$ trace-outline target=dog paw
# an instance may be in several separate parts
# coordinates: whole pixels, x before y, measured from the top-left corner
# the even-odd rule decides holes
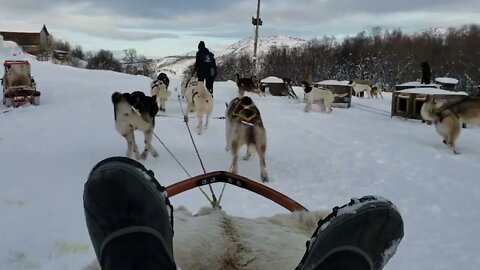
[[[453,153],[456,155],[460,155],[460,152],[459,152],[455,150],[453,150]]]
[[[250,155],[245,155],[243,158],[243,160],[248,161],[250,159]]]
[[[261,174],[261,179],[263,183],[267,183],[269,182],[269,178],[267,173],[266,171],[262,171]]]
[[[231,148],[227,146],[226,145],[225,150],[226,152],[230,151]]]

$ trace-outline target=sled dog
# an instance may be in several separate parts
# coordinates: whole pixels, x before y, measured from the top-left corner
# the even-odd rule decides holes
[[[165,106],[167,101],[171,94],[166,83],[163,81],[158,79],[151,82],[151,96],[156,96],[158,105],[159,106],[159,110],[164,112],[166,111],[166,107]]]
[[[371,91],[372,89],[370,85],[365,84],[361,84],[353,82],[351,82],[352,86],[353,91],[354,89],[355,95],[356,97],[360,97],[362,92],[366,91],[370,98],[371,96]]]
[[[261,118],[260,112],[251,98],[247,96],[234,98],[228,105],[226,111],[226,151],[232,150],[232,156],[231,171],[236,174],[238,171],[238,153],[241,146],[246,145],[247,149],[246,154],[243,159],[248,160],[251,156],[251,148],[255,148],[255,149],[259,156],[260,168],[260,174],[262,182],[268,182],[269,180],[266,168],[265,153],[266,155],[266,131]]]
[[[347,93],[343,94],[339,95],[340,94],[335,94],[331,91],[327,89],[321,88],[312,87],[308,82],[302,80],[302,84],[305,92],[305,103],[306,101],[305,112],[309,112],[312,104],[320,102],[323,111],[330,113],[332,110],[332,105],[334,101],[335,97],[343,97],[349,94]]]
[[[256,78],[255,76],[250,77],[240,78],[240,76],[237,72],[236,77],[236,83],[239,89],[239,97],[240,97],[244,96],[245,92],[251,92],[256,93],[260,96],[265,96],[265,95],[260,89],[260,83]]]
[[[455,146],[455,142],[461,130],[461,124],[463,123],[476,125],[480,125],[480,99],[468,97],[468,96],[448,100],[444,97],[438,96],[428,96],[421,108],[421,115],[424,120],[433,122],[437,132],[443,139],[443,143],[447,145],[452,150],[454,154],[459,154],[459,152]]]
[[[185,85],[185,95],[187,102],[187,107],[185,112],[186,116],[192,112],[196,112],[198,120],[197,130],[197,134],[200,135],[202,134],[204,128],[206,129],[208,125],[211,114],[213,110],[213,97],[211,93],[206,88],[203,81],[199,81],[192,78]],[[203,117],[206,117],[205,124],[203,127]],[[183,88],[183,82],[182,85]]]
[[[182,98],[188,103],[189,99],[190,101],[192,100],[192,96],[191,93],[192,89],[198,85],[198,80],[196,77],[190,76],[186,76],[182,81],[181,86],[181,90]],[[189,91],[188,93],[186,92]]]
[[[139,91],[137,91],[130,93],[121,93],[117,92],[113,93],[111,97],[114,108],[114,117],[116,130],[127,140],[127,157],[131,158],[134,154],[136,159],[146,159],[149,153],[156,158],[159,155],[152,145],[152,139],[155,123],[155,117],[159,110],[156,100],[156,96],[150,97]],[[145,148],[142,154],[140,155],[136,141],[135,143],[134,130],[140,130],[144,133],[145,141]]]
[[[376,97],[374,98],[378,98],[379,95],[383,100],[382,89],[383,88],[376,86],[373,87],[371,87],[371,89],[369,93],[369,97],[371,98]]]
[[[167,89],[168,89],[170,81],[167,75],[165,74],[167,73],[162,72],[160,73],[158,74],[160,75],[158,75],[156,80],[160,80],[161,81],[166,85]]]

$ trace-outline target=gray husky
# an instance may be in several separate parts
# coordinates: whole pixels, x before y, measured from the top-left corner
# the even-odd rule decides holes
[[[261,178],[264,183],[269,181],[266,169],[265,152],[266,154],[266,131],[262,121],[260,113],[258,109],[251,98],[247,96],[235,98],[228,104],[225,117],[226,121],[226,149],[227,151],[231,150],[233,158],[231,166],[231,171],[236,174],[238,170],[238,153],[241,146],[246,145],[247,147],[247,152],[243,159],[248,160],[251,155],[251,148],[255,148],[259,156],[260,164]]]

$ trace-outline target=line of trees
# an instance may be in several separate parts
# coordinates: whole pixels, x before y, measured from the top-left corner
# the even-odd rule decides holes
[[[83,67],[89,69],[93,69],[110,70],[120,72],[124,72],[130,74],[150,76],[152,75],[154,71],[151,64],[152,60],[142,55],[138,55],[136,50],[132,48],[123,50],[124,57],[120,60],[115,58],[112,52],[109,50],[102,49],[96,52],[89,51],[84,52],[81,46],[72,46],[68,41],[64,41],[53,37],[50,47],[50,53],[53,57],[55,51],[60,51],[67,52],[67,57],[60,62],[63,64],[70,65],[76,67]],[[50,58],[55,61],[54,57]]]
[[[304,46],[292,49],[273,47],[268,52],[260,61],[259,76],[262,78],[267,76],[288,77],[297,82],[310,78],[316,81],[328,79],[348,80],[369,78],[388,88],[396,84],[419,79],[421,75],[420,62],[428,61],[432,70],[432,78],[439,77],[452,77],[460,80],[456,90],[470,91],[473,86],[480,84],[480,25],[468,25],[457,28],[450,28],[445,31],[434,30],[413,34],[406,34],[399,30],[386,31],[379,27],[374,27],[368,32],[363,31],[352,37],[347,37],[340,42],[334,36],[311,40]],[[235,73],[246,75],[252,74],[252,60],[250,56],[244,55],[237,57],[226,57],[219,66],[219,80],[234,79]]]

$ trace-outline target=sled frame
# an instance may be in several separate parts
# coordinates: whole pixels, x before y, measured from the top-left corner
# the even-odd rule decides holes
[[[167,196],[170,198],[175,196],[181,193],[195,188],[215,183],[226,183],[248,190],[264,197],[274,202],[292,212],[299,211],[307,211],[309,210],[299,203],[285,195],[256,181],[225,171],[215,171],[212,172],[193,177],[176,183],[171,185],[166,188]]]

